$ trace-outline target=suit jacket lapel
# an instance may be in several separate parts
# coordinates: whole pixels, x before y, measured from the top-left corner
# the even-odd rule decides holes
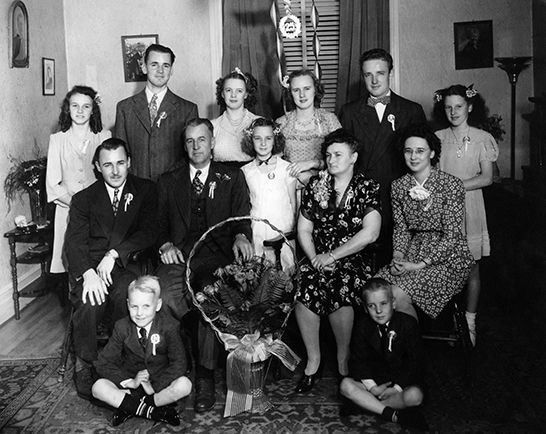
[[[175,176],[175,182],[173,186],[173,194],[177,207],[182,218],[187,227],[189,228],[191,216],[191,186],[189,170],[189,164],[183,167]]]
[[[398,97],[395,93],[391,91],[391,101],[387,106],[384,113],[383,118],[379,127],[373,149],[370,156],[368,167],[373,167],[377,162],[388,149],[388,145],[393,145],[390,143],[392,137],[396,132],[399,125],[397,119],[399,119],[400,107]],[[395,131],[392,130],[392,123],[388,121],[388,115],[393,115],[395,119],[394,120]]]
[[[110,239],[114,224],[114,216],[111,201],[107,191],[103,180],[99,179],[96,183],[96,187],[97,199],[91,205],[91,209],[103,231],[107,238]]]
[[[149,134],[151,132],[150,113],[149,115],[148,103],[146,95],[145,90],[144,90],[136,95],[135,94],[133,110],[135,114],[138,119],[143,125]]]

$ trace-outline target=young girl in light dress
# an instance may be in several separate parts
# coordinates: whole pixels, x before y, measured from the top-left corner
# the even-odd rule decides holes
[[[46,177],[46,186],[48,201],[56,204],[55,216],[53,249],[50,273],[66,273],[66,265],[62,254],[70,204],[73,195],[89,186],[96,181],[92,161],[96,148],[105,140],[111,137],[110,131],[103,131],[99,101],[99,97],[96,91],[90,87],[77,85],[73,87],[67,94],[62,102],[59,123],[60,131],[50,136]]]
[[[266,219],[277,228],[285,233],[293,230],[295,223],[296,197],[296,178],[290,175],[288,169],[289,164],[279,156],[284,152],[285,140],[277,124],[272,119],[257,118],[246,131],[242,143],[242,150],[255,159],[242,167],[250,192],[251,210],[251,215],[257,217]],[[256,254],[260,256],[264,253],[269,260],[275,261],[273,249],[264,249],[263,240],[277,237],[279,234],[263,222],[252,221],[253,241]],[[281,262],[285,271],[290,271],[294,269],[294,256],[290,248],[284,243],[281,252]]]
[[[493,177],[493,163],[497,160],[499,153],[498,146],[491,134],[476,127],[484,123],[488,113],[484,100],[471,85],[467,87],[462,85],[454,85],[444,89],[437,91],[435,97],[434,118],[443,120],[449,127],[436,132],[442,143],[442,151],[439,164],[441,170],[456,176],[462,180],[466,191],[465,202],[466,210],[463,225],[463,232],[467,237],[468,246],[476,262],[471,271],[468,281],[468,294],[466,316],[473,346],[476,342],[476,329],[475,322],[481,284],[479,270],[479,261],[482,257],[490,255],[490,241],[487,227],[485,205],[481,188],[491,185]]]

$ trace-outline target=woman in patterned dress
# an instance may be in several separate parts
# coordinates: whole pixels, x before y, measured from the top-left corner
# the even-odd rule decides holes
[[[288,169],[291,176],[298,178],[298,188],[302,189],[308,182],[312,175],[316,175],[318,171],[326,167],[321,152],[321,146],[325,136],[342,126],[335,115],[319,107],[324,94],[324,88],[313,72],[306,70],[298,70],[290,74],[287,79],[284,94],[288,113],[275,121],[279,124],[286,141],[285,158],[291,163]]]
[[[328,169],[311,178],[303,192],[301,210],[297,229],[299,242],[306,256],[300,264],[301,283],[295,310],[297,320],[308,356],[306,368],[296,388],[296,392],[301,393],[311,390],[316,380],[321,374],[321,357],[319,335],[321,317],[328,316],[337,343],[337,362],[340,376],[346,376],[348,372],[349,345],[351,336],[354,316],[353,306],[360,304],[358,293],[371,274],[370,259],[364,249],[378,238],[381,225],[379,206],[379,183],[354,172],[360,145],[350,133],[343,129],[339,129],[326,136],[322,148]]]
[[[474,262],[465,237],[462,232],[462,225],[465,209],[465,190],[462,181],[458,178],[441,171],[435,167],[440,157],[441,145],[440,140],[427,125],[414,125],[407,129],[402,138],[404,159],[411,172],[392,182],[391,193],[394,222],[393,247],[393,257],[391,263],[380,270],[376,276],[384,278],[393,284],[393,292],[397,301],[397,309],[417,317],[416,313],[412,305],[414,303],[431,318],[435,318],[454,295],[461,291],[464,286]]]

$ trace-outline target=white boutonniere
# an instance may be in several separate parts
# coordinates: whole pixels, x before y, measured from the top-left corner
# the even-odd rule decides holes
[[[159,344],[160,340],[160,336],[157,334],[155,333],[150,337],[150,341],[153,346],[152,349],[152,355],[155,356],[156,356],[156,345]]]
[[[395,331],[394,330],[390,330],[388,333],[388,351],[391,352],[392,352],[392,344],[395,339],[396,339],[397,335]]]
[[[390,122],[392,127],[392,130],[395,131],[395,116],[393,114],[389,114],[387,118],[388,122]]]
[[[214,199],[214,193],[217,186],[217,185],[216,181],[213,181],[209,183],[209,193],[208,195],[210,199]]]
[[[228,175],[227,174],[215,173],[216,177],[218,178],[220,182],[229,181],[231,180],[231,177]]]
[[[167,115],[165,111],[164,111],[160,113],[158,118],[157,121],[157,126],[159,129],[162,120],[166,119]]]
[[[127,209],[130,203],[133,199],[133,197],[132,193],[126,193],[124,196],[124,212],[127,212]]]
[[[409,190],[409,194],[411,198],[417,200],[421,201],[426,199],[430,196],[431,192],[427,190],[427,189],[420,185],[416,185]]]

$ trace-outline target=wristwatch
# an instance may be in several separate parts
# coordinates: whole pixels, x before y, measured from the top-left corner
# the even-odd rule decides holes
[[[107,251],[104,256],[107,257],[111,257],[115,260],[119,258],[119,255],[116,250],[112,249],[108,251]]]

